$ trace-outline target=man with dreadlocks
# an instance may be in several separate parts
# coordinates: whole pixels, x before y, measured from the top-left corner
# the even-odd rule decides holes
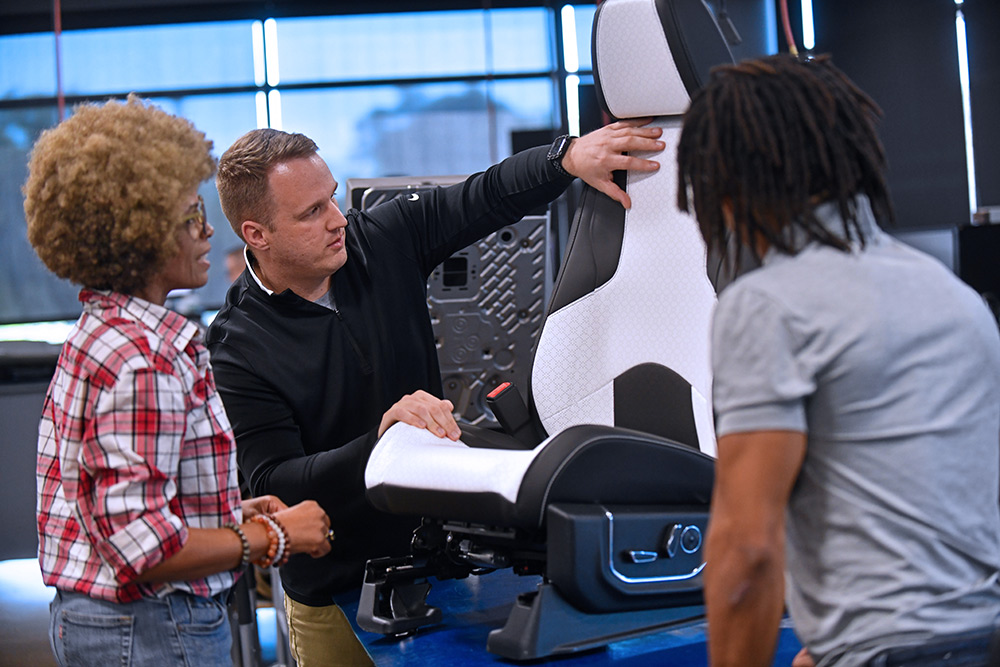
[[[762,266],[745,272],[721,292],[713,326],[714,405],[718,438],[718,466],[706,552],[705,589],[712,664],[770,665],[785,599],[796,631],[807,650],[795,662],[824,665],[899,664],[920,655],[920,665],[942,664],[947,653],[984,665],[1000,605],[1000,469],[1000,336],[984,302],[940,263],[895,241],[878,227],[894,219],[884,176],[885,158],[875,130],[878,107],[824,57],[804,62],[787,55],[718,68],[707,85],[691,99],[678,149],[680,209],[694,211],[707,244],[737,265],[735,245],[756,256]]]

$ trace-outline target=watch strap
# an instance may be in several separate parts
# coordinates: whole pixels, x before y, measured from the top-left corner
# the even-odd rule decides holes
[[[556,138],[551,145],[547,154],[547,159],[560,174],[567,176],[573,176],[562,166],[562,161],[569,146],[576,137],[571,135],[565,134]]]

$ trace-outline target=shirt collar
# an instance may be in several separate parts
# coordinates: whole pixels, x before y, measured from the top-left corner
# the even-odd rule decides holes
[[[197,325],[182,315],[165,307],[134,296],[107,290],[92,290],[84,288],[79,295],[85,312],[107,319],[118,316],[139,322],[178,350],[183,351],[192,341],[201,342],[202,336],[201,331]]]
[[[855,199],[855,216],[862,238],[852,238],[848,241],[852,251],[860,250],[862,239],[865,245],[877,245],[881,243],[885,234],[878,225],[868,197],[864,195],[857,195]],[[830,201],[821,204],[814,209],[815,218],[825,229],[838,237],[843,238],[845,233],[843,219],[837,202]],[[800,227],[793,225],[785,229],[785,234],[791,245],[797,251],[804,249],[811,241]],[[765,254],[763,261],[767,263],[784,254],[772,246]]]
[[[252,278],[261,289],[263,291],[269,296],[274,295],[274,291],[266,287],[255,273],[253,265],[256,261],[249,249],[246,245],[244,248],[244,257],[247,269]]]

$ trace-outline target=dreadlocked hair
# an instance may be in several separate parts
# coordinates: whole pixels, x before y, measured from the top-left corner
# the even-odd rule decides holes
[[[882,113],[875,102],[834,66],[827,55],[804,61],[785,54],[714,68],[707,84],[694,94],[686,114],[678,148],[678,208],[689,212],[691,202],[706,244],[735,266],[736,258],[727,240],[728,231],[722,212],[723,204],[731,206],[738,238],[760,260],[756,239],[762,236],[770,245],[790,255],[798,252],[785,228],[799,226],[807,238],[846,251],[852,240],[865,243],[856,215],[855,196],[867,194],[878,222],[891,225],[895,218],[884,175],[886,159],[874,125]],[[842,237],[826,229],[814,215],[816,205],[836,201],[844,223]]]

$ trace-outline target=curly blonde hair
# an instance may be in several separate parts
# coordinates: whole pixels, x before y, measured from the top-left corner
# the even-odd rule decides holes
[[[58,276],[89,288],[108,289],[128,294],[137,293],[177,250],[174,232],[180,222],[184,195],[213,174],[215,167],[211,142],[188,121],[167,113],[130,95],[126,103],[110,101],[102,105],[87,104],[76,107],[70,118],[41,134],[30,155],[29,175],[23,189],[29,241],[44,264]]]

